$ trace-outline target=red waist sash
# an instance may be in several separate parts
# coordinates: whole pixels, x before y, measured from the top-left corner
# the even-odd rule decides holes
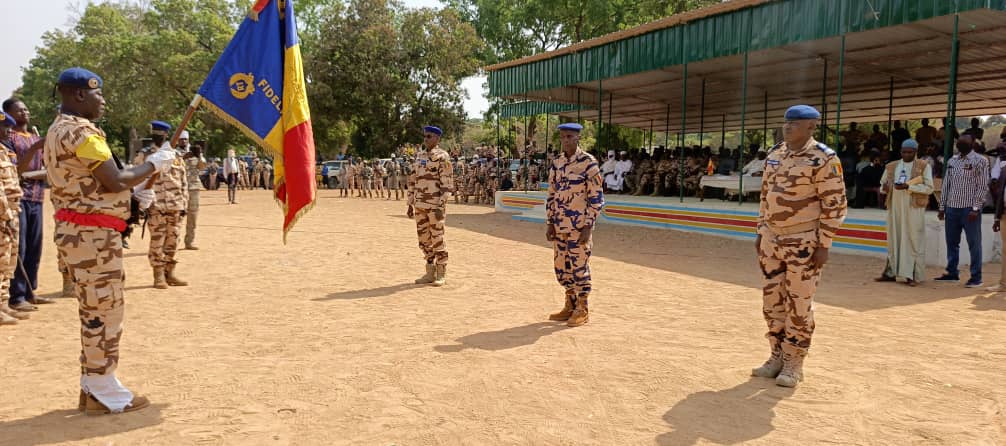
[[[125,220],[111,216],[99,214],[83,214],[67,209],[59,209],[54,216],[57,220],[76,224],[81,226],[98,227],[112,229],[118,232],[122,232],[126,230],[127,224]]]

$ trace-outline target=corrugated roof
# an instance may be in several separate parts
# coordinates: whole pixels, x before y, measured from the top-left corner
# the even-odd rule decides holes
[[[627,38],[686,23],[693,20],[731,12],[776,0],[733,0],[699,9],[677,14],[632,28],[608,34],[595,38],[587,40],[559,49],[492,65],[483,68],[487,71],[495,71],[510,67],[547,59],[584,50]]]

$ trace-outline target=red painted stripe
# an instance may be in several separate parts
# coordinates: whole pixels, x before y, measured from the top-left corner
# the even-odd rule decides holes
[[[738,227],[757,227],[757,221],[728,219],[730,218],[702,217],[662,212],[653,212],[631,211],[619,209],[605,209],[605,213],[616,215],[640,216],[682,221],[690,221],[719,224]],[[873,231],[853,229],[840,229],[837,235],[845,237],[882,241],[886,241],[886,231]]]
[[[311,122],[307,121],[285,131],[284,135],[283,162],[285,182],[282,187],[275,192],[277,199],[286,204],[287,211],[284,220],[284,229],[288,230],[295,216],[303,209],[314,201],[316,189],[315,174],[315,150]]]
[[[702,217],[667,213],[634,211],[606,209],[606,213],[618,215],[632,215],[659,218],[675,220],[694,221],[698,222],[713,223],[741,227],[756,227],[758,223],[754,221],[738,220],[724,218],[706,217]]]
[[[252,7],[252,10],[256,12],[260,12],[273,0],[258,0],[256,4]]]

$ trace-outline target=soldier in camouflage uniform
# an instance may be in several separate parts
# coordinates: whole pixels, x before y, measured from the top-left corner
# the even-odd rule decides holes
[[[460,204],[464,178],[464,163],[463,158],[455,158],[453,163],[453,181],[454,181],[452,189],[455,191],[454,196],[454,204]]]
[[[374,175],[374,170],[371,166],[372,162],[364,162],[361,171],[362,185],[361,192],[361,196],[364,196],[368,198],[373,198],[372,186]]]
[[[408,184],[408,180],[412,173],[412,160],[407,158],[403,158],[402,163],[398,166],[400,167],[398,183],[400,189],[401,189],[403,196],[407,196]]]
[[[653,182],[653,178],[655,174],[655,167],[653,162],[650,158],[649,155],[644,153],[643,158],[639,166],[639,180],[635,191],[633,195],[638,196],[643,194],[647,185],[651,184]]]
[[[399,180],[401,168],[397,159],[393,156],[386,164],[388,196],[386,200],[390,200],[393,190],[396,201],[400,200],[400,191]]]
[[[378,198],[384,198],[384,186],[385,172],[384,168],[380,165],[380,160],[373,160],[374,182],[374,188],[378,193]]]
[[[418,284],[430,283],[434,286],[443,286],[446,281],[446,269],[448,258],[444,236],[446,213],[446,205],[453,191],[453,171],[448,153],[438,147],[442,132],[439,128],[427,125],[424,129],[424,145],[417,153],[409,180],[407,216],[416,220],[419,244],[426,262],[426,274],[414,282]]]
[[[130,213],[130,188],[145,181],[156,170],[166,172],[175,159],[175,151],[162,151],[152,154],[140,165],[123,171],[107,145],[104,132],[92,124],[105,112],[101,78],[86,70],[75,68],[61,73],[57,86],[62,102],[59,114],[49,128],[43,152],[56,220],[54,238],[60,256],[67,266],[77,292],[81,327],[80,382],[81,388],[78,409],[89,414],[128,412],[149,406],[147,398],[134,395],[120,383],[116,376],[124,310],[122,232]],[[150,190],[141,190],[135,194],[142,204],[148,204],[154,197]]]
[[[653,181],[654,189],[650,196],[657,196],[664,195],[667,190],[665,187],[666,179],[676,172],[675,165],[668,152],[664,152],[655,169],[656,173]]]
[[[552,241],[554,252],[554,268],[557,280],[565,288],[565,304],[562,310],[549,316],[550,320],[567,322],[570,327],[581,326],[589,321],[588,298],[591,291],[591,278],[589,264],[592,245],[592,228],[604,204],[602,179],[596,158],[578,148],[581,125],[574,123],[558,125],[562,151],[549,168],[549,186],[546,207],[547,240]]]
[[[239,166],[238,173],[238,189],[245,190],[249,188],[248,179],[248,163],[242,158],[238,158],[238,165]]]
[[[765,281],[763,293],[763,313],[768,326],[767,336],[771,349],[770,358],[760,367],[752,370],[752,375],[776,379],[777,386],[794,387],[803,379],[802,365],[810,345],[814,327],[813,298],[833,240],[846,215],[846,196],[841,163],[835,152],[812,137],[821,114],[812,107],[798,104],[785,112],[784,142],[773,148],[768,155],[762,183],[761,202],[757,228],[756,248]]]
[[[485,194],[488,205],[494,205],[495,201],[495,193],[499,185],[499,180],[497,176],[497,170],[495,167],[495,159],[487,168],[487,178]]]
[[[262,185],[261,179],[261,175],[263,170],[263,164],[261,160],[256,157],[253,161],[252,173],[251,182],[251,188],[256,189]]]
[[[0,198],[0,325],[16,324],[19,319],[27,319],[30,315],[18,308],[10,308],[9,303],[11,296],[10,289],[11,281],[17,268],[18,256],[20,203],[23,193],[20,185],[17,168],[6,147],[0,147],[0,185],[4,198]],[[16,124],[13,118],[4,112],[0,112],[0,141],[5,141],[5,146],[11,130]],[[26,301],[19,304],[24,310],[34,311],[35,307]]]
[[[199,175],[202,170],[206,167],[206,162],[202,155],[202,147],[194,147],[189,151],[189,135],[187,131],[183,131],[179,139],[180,154],[184,155],[184,160],[186,171],[187,194],[186,227],[184,242],[186,250],[196,250],[198,249],[194,244],[195,235],[199,210],[199,198],[202,185]]]
[[[178,247],[182,224],[188,206],[186,166],[181,159],[176,159],[169,170],[157,176],[152,187],[156,197],[152,205],[148,210],[148,222],[151,236],[148,253],[148,259],[153,270],[154,288],[165,289],[171,286],[188,286],[186,282],[174,275],[177,263],[175,257]],[[152,121],[152,137],[159,151],[175,151],[170,145],[168,133],[171,129],[170,125],[162,121]]]

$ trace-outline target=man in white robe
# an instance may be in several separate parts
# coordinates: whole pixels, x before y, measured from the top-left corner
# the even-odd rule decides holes
[[[888,253],[887,262],[883,274],[876,280],[880,282],[893,282],[904,278],[906,285],[915,286],[924,279],[926,271],[925,253],[926,249],[925,226],[925,212],[929,199],[929,195],[933,193],[933,179],[932,166],[924,160],[917,159],[918,144],[913,138],[902,142],[901,159],[888,164],[881,179],[882,190],[887,196],[887,241]]]

